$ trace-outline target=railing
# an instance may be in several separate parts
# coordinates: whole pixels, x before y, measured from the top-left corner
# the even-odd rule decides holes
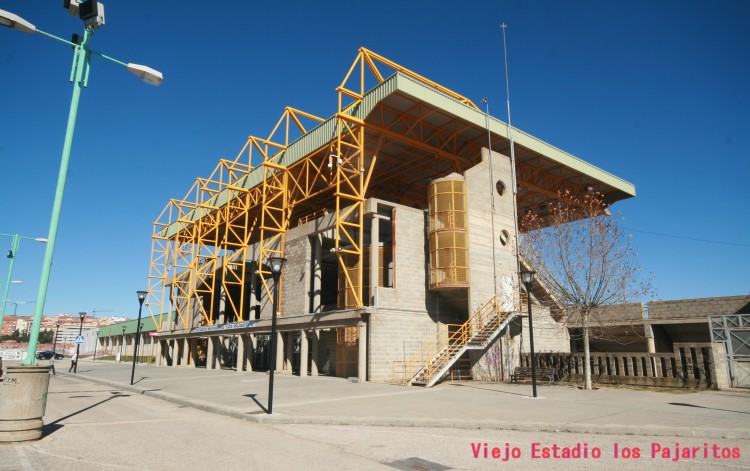
[[[501,316],[501,308],[509,308],[513,311],[522,304],[520,293],[517,293],[513,300],[513,306],[504,306],[499,297],[495,295],[475,312],[464,324],[448,324],[448,332],[440,331],[432,339],[424,343],[420,349],[408,360],[392,362],[392,382],[398,384],[407,384],[414,381],[428,383],[435,374],[439,373],[456,354],[470,343],[475,348],[480,348],[499,325],[502,321]],[[503,311],[506,317],[511,313]]]
[[[620,384],[650,386],[681,387],[717,387],[717,367],[721,366],[722,358],[715,358],[712,343],[675,343],[673,353],[641,353],[637,352],[617,353],[609,352],[605,353],[595,352],[590,353],[591,371],[592,382],[603,384]],[[583,353],[536,353],[537,367],[554,367],[557,381],[580,382],[585,379],[585,357]],[[521,366],[531,366],[530,354],[525,353],[521,355]]]
[[[312,213],[303,216],[298,219],[298,225],[301,225],[318,218],[327,214],[328,210],[326,208],[322,208],[317,210]]]

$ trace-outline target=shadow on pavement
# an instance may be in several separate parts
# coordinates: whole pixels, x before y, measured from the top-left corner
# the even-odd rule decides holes
[[[242,396],[247,397],[249,397],[261,408],[263,412],[268,413],[268,411],[265,406],[260,403],[256,398],[257,394],[247,394]]]
[[[113,399],[121,397],[130,397],[126,394],[122,394],[118,391],[113,392],[110,392],[111,396],[103,400],[65,416],[58,419],[48,424],[45,424],[42,428],[42,438],[43,438],[53,433],[64,426],[59,423],[67,419],[89,410]],[[91,397],[89,396],[70,396],[73,397]]]
[[[671,405],[688,407],[699,408],[729,412],[733,413],[750,414],[750,412],[738,411],[724,409],[714,408],[697,405],[685,403],[668,403]]]
[[[503,394],[514,395],[524,397],[531,396],[528,394],[523,394],[505,391],[497,390],[492,388],[488,388],[476,386],[465,384],[451,384],[451,386],[462,387],[489,391]]]

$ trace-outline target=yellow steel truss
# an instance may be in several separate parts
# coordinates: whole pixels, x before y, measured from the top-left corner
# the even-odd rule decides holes
[[[299,220],[307,220],[321,208],[311,202],[318,197],[335,199],[335,248],[340,268],[345,275],[348,294],[358,307],[362,307],[362,275],[364,203],[379,149],[385,139],[395,139],[418,146],[428,152],[450,160],[456,172],[466,160],[456,155],[462,145],[456,132],[450,133],[428,127],[418,114],[416,118],[400,116],[396,119],[384,119],[386,113],[401,114],[383,107],[380,117],[367,124],[355,115],[366,91],[366,83],[384,81],[381,67],[400,72],[475,108],[471,100],[362,47],[337,90],[336,137],[329,145],[312,151],[292,164],[284,165],[283,158],[290,143],[324,120],[308,113],[287,107],[267,138],[250,136],[234,160],[221,160],[209,178],[197,180],[183,200],[171,200],[154,224],[148,288],[147,308],[161,330],[163,315],[175,310],[183,328],[187,328],[198,319],[201,324],[214,324],[217,320],[216,306],[234,319],[244,320],[243,306],[247,303],[246,281],[251,277],[245,261],[257,260],[261,283],[270,298],[264,265],[270,256],[283,256],[285,236],[295,212]],[[375,131],[379,136],[372,155],[365,155],[366,130]],[[252,172],[262,172],[262,183],[251,187],[245,184]],[[219,290],[237,294],[214,299]],[[258,254],[249,254],[249,248],[258,242]],[[174,228],[177,223],[177,228],[165,236],[167,228]],[[259,162],[259,168],[253,168],[253,159]]]

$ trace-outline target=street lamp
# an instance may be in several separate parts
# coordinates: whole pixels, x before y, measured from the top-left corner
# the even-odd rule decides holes
[[[272,414],[273,398],[273,393],[274,375],[276,364],[276,319],[279,308],[278,299],[279,285],[280,275],[287,258],[277,257],[269,257],[269,262],[271,267],[271,271],[274,282],[274,294],[272,316],[272,323],[270,347],[271,351],[269,368],[270,374],[269,381],[268,414]]]
[[[76,374],[77,372],[77,365],[80,359],[79,357],[80,347],[81,344],[77,341],[76,344],[76,360],[73,373]],[[79,315],[80,318],[79,337],[82,335],[82,328],[84,320],[86,316],[86,312],[80,312]]]
[[[94,350],[93,361],[95,361],[98,347],[98,344],[99,330],[97,330],[96,335],[95,343],[94,346]]]
[[[0,234],[0,236],[10,237],[12,238],[11,247],[5,256],[10,260],[7,280],[12,280],[12,275],[15,261],[20,245],[21,239],[33,240],[42,243],[46,243],[48,239],[40,238],[34,238],[22,236],[18,234]],[[0,325],[1,325],[5,315],[6,303],[8,299],[9,289],[11,284],[19,284],[23,282],[17,281],[13,281],[9,281],[6,285],[3,296],[2,307],[0,311]],[[0,24],[6,25],[2,21],[2,10],[0,10]]]
[[[532,379],[532,385],[533,397],[537,398],[536,381],[536,366],[534,346],[532,317],[531,294],[531,289],[536,273],[535,271],[524,271],[520,273],[521,280],[525,287],[527,295],[528,313],[530,347],[531,357]]]
[[[17,308],[19,304],[32,304],[35,302],[31,301],[14,301],[9,304],[15,305],[14,306],[13,316],[17,316]]]
[[[133,362],[131,374],[131,385],[133,385],[134,379],[134,372],[136,363],[140,331],[142,326],[140,323],[141,319],[142,309],[143,303],[148,293],[147,291],[137,291],[138,300],[139,302],[138,321],[136,325],[136,333],[134,349]]]
[[[123,346],[125,340],[125,336],[126,326],[123,325],[122,328],[122,337],[119,351],[120,355],[120,359],[118,359],[118,363],[120,362],[122,358],[122,354]]]
[[[61,324],[62,323],[58,322],[54,325],[56,325],[55,336],[53,347],[53,359],[56,352],[56,347],[58,336],[59,326],[60,328]]]
[[[49,229],[48,241],[45,253],[36,305],[35,316],[29,341],[28,354],[23,364],[36,365],[35,355],[44,307],[57,234],[77,115],[80,96],[83,87],[87,86],[89,67],[92,54],[123,66],[129,71],[137,75],[149,84],[160,85],[164,78],[160,72],[145,66],[120,61],[90,49],[89,44],[94,31],[104,24],[104,7],[96,0],[89,0],[84,3],[78,3],[80,16],[85,23],[84,38],[75,38],[72,42],[37,29],[34,25],[12,13],[0,9],[0,25],[28,33],[38,33],[73,47],[74,52],[72,78],[73,90],[62,155]],[[69,6],[75,2],[68,2]]]

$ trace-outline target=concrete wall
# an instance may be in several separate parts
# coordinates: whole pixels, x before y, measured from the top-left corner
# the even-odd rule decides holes
[[[427,340],[432,338],[440,327],[424,312],[414,312],[390,310],[380,310],[371,314],[369,328],[370,341],[369,346],[369,361],[368,370],[371,381],[391,382],[393,361],[411,360],[413,356]]]
[[[643,303],[628,303],[602,307],[592,314],[591,321],[592,325],[599,323],[619,322],[628,321],[642,321],[644,318],[644,307]]]
[[[514,252],[515,242],[514,238],[515,230],[513,218],[513,199],[510,158],[493,151],[491,160],[487,149],[482,149],[482,162],[465,172],[467,195],[468,236],[470,273],[469,310],[471,314],[495,293],[504,298],[512,297],[517,288],[517,264]],[[498,180],[505,186],[504,194],[500,196],[496,188]],[[509,235],[501,240],[502,230]]]
[[[750,312],[750,295],[742,295],[740,296],[733,296],[687,299],[688,300],[659,301],[652,301],[648,303],[648,308],[649,318],[654,319],[668,319],[698,317],[704,317],[708,315],[718,315],[725,314],[746,313]]]
[[[534,336],[535,352],[570,352],[570,339],[566,323],[556,322],[552,317],[548,308],[533,303],[532,310]],[[528,318],[523,318],[523,337],[522,341],[521,352],[526,353],[530,352],[530,344],[528,334]]]
[[[287,260],[283,274],[283,311],[285,316],[305,314],[309,312],[311,282],[310,275],[312,248],[308,236],[302,235],[292,240],[287,239],[285,249],[285,256]]]
[[[394,205],[393,215],[395,228],[394,252],[393,256],[394,268],[394,279],[393,288],[385,288],[381,287],[377,289],[377,306],[381,308],[392,309],[417,310],[424,311],[424,317],[428,318],[426,311],[433,295],[427,290],[427,246],[426,215],[425,211],[398,205]]]

